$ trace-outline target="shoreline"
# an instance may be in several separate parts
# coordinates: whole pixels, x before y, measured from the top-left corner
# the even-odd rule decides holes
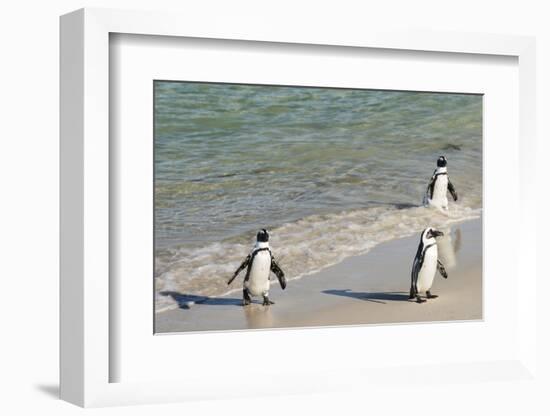
[[[258,299],[250,306],[243,308],[239,291],[220,297],[207,298],[173,292],[167,294],[179,303],[179,308],[160,312],[155,315],[155,333],[310,327],[321,326],[375,324],[482,319],[482,222],[479,218],[453,224],[449,227],[454,239],[440,250],[440,257],[445,250],[449,279],[435,277],[432,292],[441,296],[420,305],[408,300],[408,290],[410,286],[410,270],[418,243],[417,235],[402,238],[381,243],[365,254],[346,258],[341,262],[301,279],[290,280],[286,291],[281,290],[276,279],[272,280],[270,297],[277,304],[264,308]],[[451,266],[456,261],[456,267]]]

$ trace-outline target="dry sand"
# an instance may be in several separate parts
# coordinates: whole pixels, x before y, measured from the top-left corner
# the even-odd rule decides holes
[[[408,300],[411,266],[419,241],[419,234],[381,244],[364,255],[351,257],[318,273],[289,282],[287,289],[283,292],[274,278],[270,298],[277,303],[269,307],[261,306],[261,299],[256,299],[255,304],[242,308],[240,291],[221,298],[211,298],[203,302],[187,306],[192,295],[172,293],[168,294],[180,303],[180,308],[156,314],[155,333],[199,331],[305,327],[323,325],[369,324],[482,319],[482,223],[479,219],[456,224],[452,229],[453,237],[459,235],[460,244],[455,254],[456,266],[448,269],[449,279],[444,279],[439,275],[435,277],[432,293],[440,296],[420,305]],[[239,278],[232,284],[237,285],[243,281]]]

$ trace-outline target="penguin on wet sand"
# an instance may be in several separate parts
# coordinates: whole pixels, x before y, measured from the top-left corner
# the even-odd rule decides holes
[[[252,301],[251,296],[262,296],[264,307],[275,303],[269,299],[270,277],[271,270],[276,275],[283,290],[286,288],[286,280],[284,272],[276,262],[269,246],[269,235],[266,229],[262,229],[257,234],[257,240],[255,245],[252,250],[232,276],[228,283],[229,286],[240,272],[247,266],[247,271],[244,279],[243,290],[243,306],[249,305]]]
[[[438,257],[438,249],[436,241],[436,237],[443,236],[443,233],[428,226],[422,233],[419,246],[413,263],[411,275],[411,286],[409,299],[416,299],[416,303],[422,303],[427,301],[419,296],[419,292],[426,292],[426,299],[437,298],[430,291],[437,270],[444,278],[448,277],[446,270]]]
[[[449,179],[447,171],[447,161],[445,156],[440,156],[437,161],[437,167],[434,172],[427,187],[424,199],[424,205],[431,206],[445,210],[449,209],[448,208],[447,192],[450,192],[455,202],[457,201],[458,197],[457,193],[453,185]]]

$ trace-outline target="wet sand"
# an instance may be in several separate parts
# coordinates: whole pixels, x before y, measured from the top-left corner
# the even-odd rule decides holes
[[[268,307],[261,306],[261,299],[256,299],[253,305],[241,307],[241,291],[223,297],[211,298],[189,305],[194,298],[192,294],[166,293],[179,303],[180,308],[156,314],[155,333],[199,331],[305,327],[324,325],[349,325],[482,319],[482,225],[481,218],[454,225],[447,234],[453,237],[439,243],[440,257],[446,265],[449,275],[447,280],[437,274],[431,291],[439,297],[420,304],[408,300],[411,266],[419,241],[419,235],[390,241],[379,245],[366,254],[348,258],[315,274],[289,282],[286,290],[282,291],[273,276],[270,298],[277,304]],[[232,285],[242,284],[241,275]]]

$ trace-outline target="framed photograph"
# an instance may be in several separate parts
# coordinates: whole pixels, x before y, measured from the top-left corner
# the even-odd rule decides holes
[[[313,393],[361,385],[373,389],[397,376],[407,385],[465,379],[472,384],[488,380],[525,380],[534,376],[536,293],[517,293],[518,280],[532,288],[536,280],[532,251],[523,242],[535,239],[536,219],[525,210],[533,200],[529,161],[534,151],[534,39],[501,35],[366,31],[359,34],[290,30],[241,26],[242,32],[235,36],[230,23],[205,25],[182,15],[87,9],[61,17],[61,397],[82,406],[148,403],[253,395]]]
[[[482,94],[444,93],[154,80],[154,189],[155,333],[217,330],[258,329],[482,319]],[[421,309],[410,304],[431,301]]]

